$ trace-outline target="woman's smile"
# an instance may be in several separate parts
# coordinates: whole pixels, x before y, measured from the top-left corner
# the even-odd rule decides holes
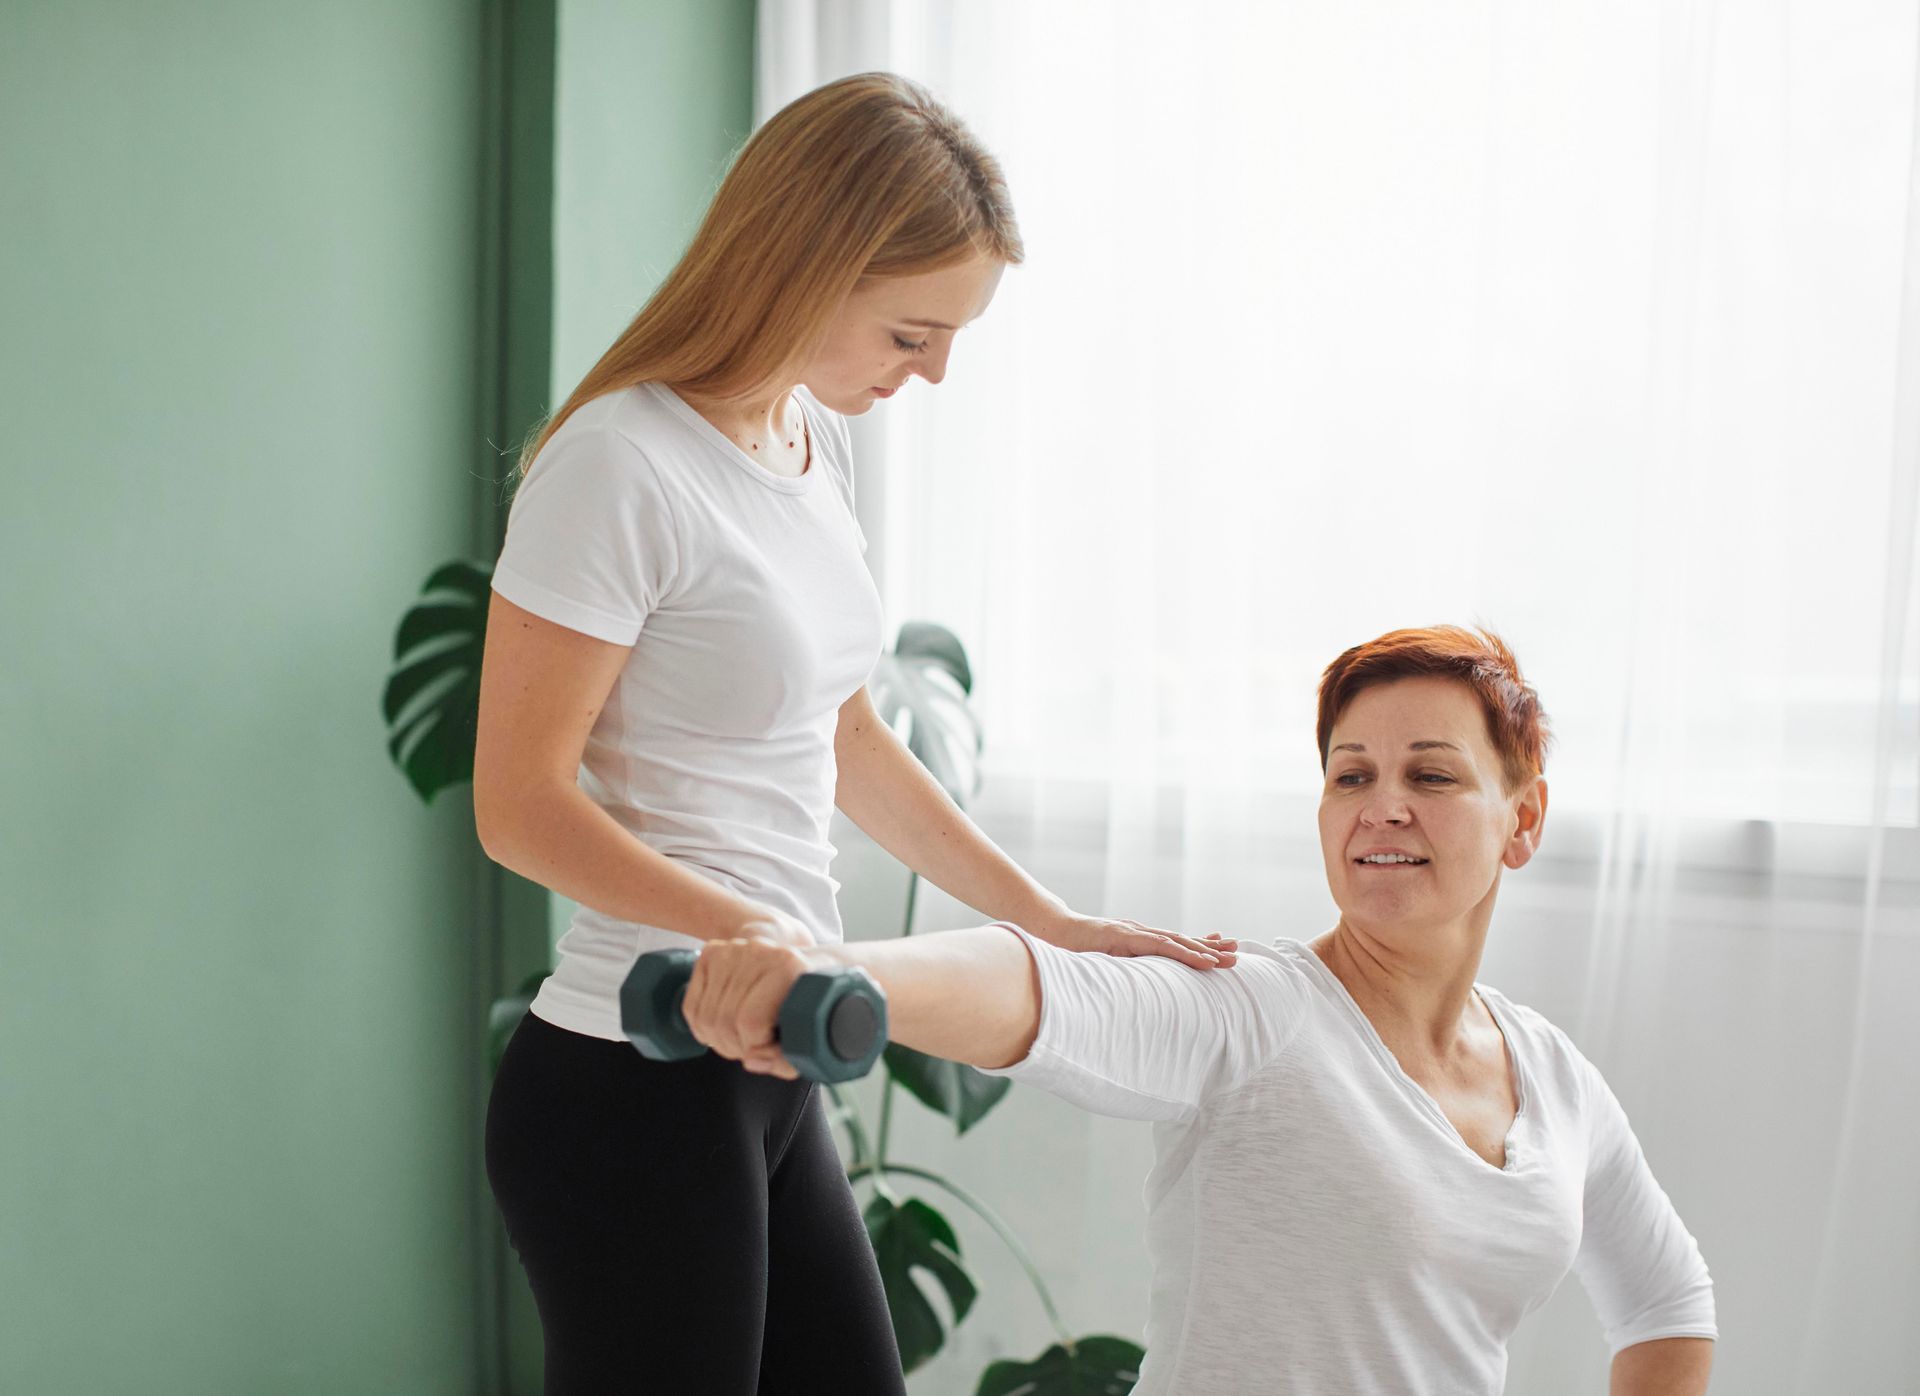
[[[1361,867],[1401,870],[1427,866],[1431,860],[1425,857],[1400,850],[1376,849],[1359,855],[1353,861]]]

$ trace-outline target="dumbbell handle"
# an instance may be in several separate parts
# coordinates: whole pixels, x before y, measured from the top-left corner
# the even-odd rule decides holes
[[[872,1008],[862,996],[847,996],[835,1003],[828,1013],[828,1034],[839,1056],[856,1057],[865,1051],[874,1031]],[[674,992],[670,1009],[670,1024],[677,1031],[691,1037],[692,1033],[684,1013],[685,1001],[691,982],[679,986]],[[776,1045],[782,1042],[781,1028],[777,1018],[772,1031],[772,1040]]]
[[[788,992],[773,1034],[800,1075],[820,1083],[851,1080],[868,1072],[886,1046],[886,996],[864,971],[849,968],[803,973]],[[670,949],[640,956],[621,992],[623,1030],[639,1052],[653,1060],[687,1060],[704,1054],[706,1048],[693,1037],[684,1015],[684,1003],[695,959],[691,951]]]
[[[690,1038],[694,1035],[685,1017],[684,1006],[690,987],[690,981],[681,985],[674,991],[668,1011],[668,1023],[673,1030]],[[773,1029],[773,1040],[777,1045],[782,1037],[777,1019]]]

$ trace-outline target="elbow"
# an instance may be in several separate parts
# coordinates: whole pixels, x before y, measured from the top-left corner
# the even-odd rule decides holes
[[[1017,934],[998,923],[989,927],[930,934],[896,945],[840,947],[825,952],[829,958],[865,968],[875,975],[888,996],[891,1040],[913,1050],[983,1070],[999,1070],[1025,1061],[1041,1029],[1038,973]]]
[[[489,833],[485,827],[476,822],[476,835],[483,853],[489,861],[504,866],[511,866],[509,855],[505,851],[497,831]]]
[[[1040,1022],[1037,1000],[1031,1000],[1022,995],[1009,995],[1008,999],[990,1003],[984,1012],[972,1016],[954,1036],[958,1039],[945,1054],[979,1070],[998,1071],[1018,1065],[1028,1058],[1038,1037]]]
[[[472,804],[476,837],[488,859],[505,866],[513,867],[514,851],[519,842],[518,834],[523,821],[520,817],[527,803],[523,794],[508,787],[496,776],[490,777],[477,767],[472,786]]]
[[[497,815],[482,815],[482,807],[476,795],[474,807],[476,837],[485,855],[493,862],[504,864],[508,861],[505,851],[504,831]]]
[[[477,766],[473,792],[475,834],[488,858],[538,882],[541,878],[527,869],[545,861],[544,853],[557,831],[578,827],[582,796],[575,782],[546,774],[486,777]]]
[[[1013,1028],[996,1040],[989,1050],[979,1053],[971,1064],[982,1070],[1005,1070],[1026,1061],[1038,1036],[1037,1014],[1031,1024]]]
[[[1013,935],[1013,945],[1021,963],[1016,973],[1019,989],[1004,996],[1005,1015],[993,1037],[990,1059],[973,1063],[983,1069],[1006,1069],[1026,1060],[1038,1038],[1042,1018],[1043,988],[1037,963],[1020,938]]]

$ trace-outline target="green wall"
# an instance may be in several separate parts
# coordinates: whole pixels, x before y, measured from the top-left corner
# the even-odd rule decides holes
[[[469,3],[10,6],[0,57],[0,186],[7,190],[0,296],[7,466],[0,504],[0,984],[0,1119],[0,1389],[32,1393],[465,1392],[473,1386],[469,1175],[470,835],[458,801],[424,812],[386,763],[377,698],[396,612],[435,559],[469,550],[474,534],[478,18]]]
[[[0,47],[0,386],[6,444],[0,523],[0,1391],[111,1394],[467,1392],[496,1389],[495,1295],[477,1139],[490,898],[459,792],[424,810],[386,760],[378,701],[395,620],[434,563],[491,548],[485,438],[511,348],[486,342],[510,319],[489,276],[497,157],[486,40],[502,11],[477,0],[159,4],[13,0]],[[563,144],[648,171],[645,187],[584,190],[598,245],[631,253],[635,279],[669,260],[745,119],[752,5],[677,3],[561,6],[562,80],[615,85],[613,124]],[[600,264],[570,287],[584,319],[645,292]],[[641,82],[594,33],[634,48]],[[556,239],[555,273],[573,267],[570,232]],[[732,113],[722,134],[685,111]]]
[[[555,162],[553,385],[556,403],[572,390],[677,261],[720,181],[729,157],[751,131],[754,6],[750,0],[686,0],[637,4],[626,0],[560,0]]]

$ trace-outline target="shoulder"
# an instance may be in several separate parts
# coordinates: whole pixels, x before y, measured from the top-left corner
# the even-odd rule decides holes
[[[651,464],[644,442],[648,434],[643,428],[652,409],[641,387],[612,391],[590,400],[578,407],[551,433],[531,463],[526,478],[530,484],[552,465],[604,458],[637,470]]]
[[[1298,940],[1278,939],[1271,942],[1244,941],[1239,945],[1237,969],[1249,969],[1259,981],[1310,991],[1314,986],[1314,979],[1304,957],[1313,952]]]
[[[1184,973],[1225,1015],[1281,1029],[1275,1045],[1294,1040],[1309,1024],[1318,1021],[1325,1000],[1318,983],[1302,956],[1313,953],[1298,943],[1281,940],[1268,943],[1242,940],[1233,966],[1205,971],[1190,970],[1170,960],[1158,961]],[[1308,1035],[1317,1035],[1322,1029],[1315,1026]]]
[[[1192,968],[1170,958],[1156,955],[1118,956],[1061,949],[1016,926],[1017,933],[1028,943],[1045,979],[1126,982],[1157,985],[1178,996],[1204,1000],[1262,1000],[1278,995],[1297,996],[1306,989],[1305,976],[1281,948],[1243,941],[1235,966],[1204,970]]]
[[[1235,965],[1222,969],[1197,970],[1165,956],[1150,955],[1122,958],[1102,955],[1078,956],[1111,966],[1119,973],[1158,977],[1193,988],[1196,993],[1226,995],[1270,995],[1274,993],[1297,995],[1311,990],[1311,981],[1304,967],[1283,941],[1272,944],[1244,941],[1240,944]]]
[[[545,491],[594,496],[613,501],[629,499],[655,500],[666,487],[665,481],[682,473],[673,467],[685,455],[677,440],[685,428],[645,384],[607,393],[582,404],[554,430],[533,460],[515,495]]]
[[[1269,983],[1285,986],[1288,991],[1330,1006],[1342,1003],[1345,999],[1332,975],[1308,942],[1288,937],[1278,937],[1269,942],[1241,941],[1240,962],[1242,966],[1252,965]]]

